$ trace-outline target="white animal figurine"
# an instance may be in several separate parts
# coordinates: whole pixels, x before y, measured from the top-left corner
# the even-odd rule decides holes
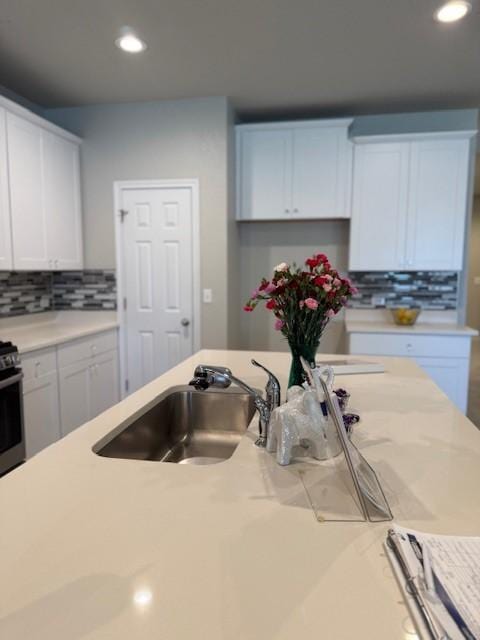
[[[276,453],[277,462],[281,465],[289,465],[293,457],[301,457],[310,456],[319,460],[324,460],[338,454],[341,446],[333,424],[323,415],[316,391],[310,388],[305,390],[301,387],[291,387],[287,393],[287,402],[276,409],[272,414],[267,442],[267,452]]]

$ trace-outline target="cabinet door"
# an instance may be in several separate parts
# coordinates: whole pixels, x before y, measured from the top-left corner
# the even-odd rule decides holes
[[[91,387],[90,395],[91,399],[91,419],[120,401],[119,400],[118,363],[117,351],[113,351],[101,356],[96,356],[90,381]]]
[[[42,376],[25,381],[23,385],[24,415],[27,458],[31,457],[60,438],[60,423],[58,389],[57,373],[53,372]]]
[[[467,207],[467,192],[469,165],[469,140],[435,140],[411,142],[410,195],[408,218],[407,253],[407,268],[417,270],[461,270],[463,266],[463,251],[465,224]]]
[[[292,210],[295,217],[302,218],[327,218],[350,217],[350,195],[352,160],[353,148],[347,137],[347,126],[343,127],[312,127],[296,129],[293,135],[293,173]]]
[[[92,361],[88,360],[73,364],[67,367],[62,368],[59,373],[60,389],[61,429],[62,436],[64,436],[86,422],[91,418],[91,406],[92,402],[91,398],[92,384],[91,379],[93,375]]]
[[[77,144],[50,132],[43,131],[44,174],[45,196],[45,207],[47,223],[47,246],[49,258],[53,261],[53,270],[80,269],[83,265],[83,258],[80,197],[79,174],[79,149]]]
[[[349,269],[353,271],[384,270],[402,269],[404,265],[408,184],[409,143],[365,143],[357,146],[354,151],[354,169],[352,203],[352,215],[350,241]]]
[[[13,247],[13,256],[14,268],[18,270],[36,270],[49,268],[46,235],[46,223],[43,180],[42,173],[43,169],[42,132],[41,128],[11,113],[7,113],[7,141]]]
[[[462,412],[466,414],[468,397],[469,363],[469,359],[461,358],[415,358],[416,361],[422,368],[433,380],[437,385]]]
[[[6,125],[6,113],[4,109],[0,107],[0,270],[10,270],[13,268],[11,239],[10,210],[8,183],[7,150]]]
[[[282,219],[291,217],[291,169],[292,147],[292,131],[283,129],[268,129],[266,130],[244,130],[239,133],[238,143],[239,173],[238,179],[239,197],[239,212],[238,217],[243,220]]]

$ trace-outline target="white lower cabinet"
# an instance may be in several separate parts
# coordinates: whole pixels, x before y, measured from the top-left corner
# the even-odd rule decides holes
[[[349,332],[349,353],[356,355],[396,356],[412,358],[432,379],[437,385],[464,414],[467,409],[471,337],[464,335],[420,335],[402,334]]]
[[[59,347],[58,354],[62,435],[65,435],[87,421],[93,418],[119,401],[118,364],[118,353],[116,347],[117,338],[116,331],[110,331],[77,340]]]
[[[56,348],[45,349],[22,356],[25,435],[27,454],[29,458],[86,422],[90,420],[119,401],[119,388],[117,338],[116,329],[63,344]]]
[[[92,417],[98,415],[115,404],[119,401],[118,359],[117,351],[113,351],[96,357],[94,366],[91,377],[91,392],[90,397]]]
[[[60,424],[57,371],[25,381],[23,385],[24,411],[24,420],[27,458],[31,457],[60,438]]]
[[[61,406],[61,426],[62,436],[66,435],[82,424],[88,421],[91,415],[90,404],[92,368],[93,365],[87,361],[82,361],[59,370]]]
[[[454,404],[455,404],[465,413],[467,409],[468,388],[469,376],[469,359],[461,358],[415,358],[416,361],[422,368],[444,392]]]

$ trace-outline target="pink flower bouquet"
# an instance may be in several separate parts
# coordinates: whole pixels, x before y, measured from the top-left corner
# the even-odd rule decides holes
[[[348,278],[342,278],[332,266],[325,254],[317,254],[305,260],[305,269],[283,263],[276,266],[271,280],[263,278],[258,288],[253,291],[251,297],[243,308],[249,313],[254,310],[258,304],[265,302],[265,307],[275,315],[275,329],[282,332],[288,342],[293,356],[289,385],[301,384],[303,380],[303,371],[300,360],[301,355],[313,364],[321,336],[330,319],[339,312],[351,296],[357,292]]]

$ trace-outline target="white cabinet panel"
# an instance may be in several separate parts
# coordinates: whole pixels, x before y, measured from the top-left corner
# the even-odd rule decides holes
[[[117,350],[95,358],[91,379],[91,418],[95,417],[118,402],[119,398],[118,365]]]
[[[83,268],[83,260],[79,172],[79,145],[45,130],[43,134],[45,205],[47,224],[47,245],[49,257],[53,262],[52,266],[54,270]]]
[[[433,380],[437,385],[462,412],[466,414],[468,397],[469,360],[462,358],[415,358],[416,361]]]
[[[62,436],[66,435],[89,420],[91,415],[91,388],[92,366],[89,361],[82,361],[59,370],[60,394],[61,422],[61,428]]]
[[[289,122],[259,125],[241,125],[237,127],[237,220],[247,220],[316,219],[350,217],[350,202],[353,147],[348,138],[348,128],[351,120],[340,120]]]
[[[287,216],[291,211],[291,173],[292,137],[291,131],[282,129],[268,129],[266,130],[252,130],[244,131],[238,138],[240,150],[239,155],[239,172],[240,186],[239,200],[240,216],[243,220],[253,219],[278,219]]]
[[[18,270],[34,270],[49,269],[49,264],[47,246],[47,224],[45,210],[43,179],[43,169],[42,132],[41,128],[20,117],[7,112],[7,138],[10,193],[14,255],[14,268]]]
[[[58,389],[57,372],[55,372],[25,380],[23,387],[24,415],[26,446],[27,458],[31,457],[60,438],[60,423]]]
[[[350,246],[349,269],[353,271],[382,270],[396,270],[405,268],[404,258],[408,186],[408,169],[409,147],[408,143],[359,144],[354,150],[354,168]]]
[[[117,349],[117,330],[115,329],[86,336],[58,346],[58,363],[60,368],[73,364],[82,360],[89,359],[95,356]]]
[[[350,217],[350,191],[352,160],[352,145],[347,139],[345,127],[312,127],[294,130],[293,147],[293,170],[292,214],[300,218],[318,218]]]
[[[464,235],[466,216],[469,155],[469,140],[434,140],[411,143],[410,200],[408,217],[407,254],[407,267],[419,270],[462,270]]]
[[[398,335],[381,333],[365,333],[351,332],[349,336],[349,353],[356,355],[385,356],[400,356],[414,359],[462,412],[466,413],[468,394],[471,337],[466,336],[456,336],[412,335],[402,334]]]
[[[111,338],[116,338],[116,332],[107,332],[96,336],[90,336],[86,344],[87,339],[60,346],[58,351],[60,390],[61,422],[62,435],[65,435],[115,404],[119,401],[118,353],[116,348],[112,350],[96,353],[97,343],[101,351],[103,345],[107,344]],[[80,348],[89,346],[88,353]],[[74,354],[78,359],[73,361]]]
[[[0,270],[11,270],[13,267],[10,214],[7,156],[6,117],[6,113],[4,109],[0,107]]]
[[[470,133],[460,134],[432,134],[424,139],[413,139],[402,135],[403,141],[398,141],[399,136],[383,136],[381,141],[359,141],[355,149],[349,269],[353,271],[385,270],[462,270],[470,159]],[[393,137],[397,142],[389,142]]]

